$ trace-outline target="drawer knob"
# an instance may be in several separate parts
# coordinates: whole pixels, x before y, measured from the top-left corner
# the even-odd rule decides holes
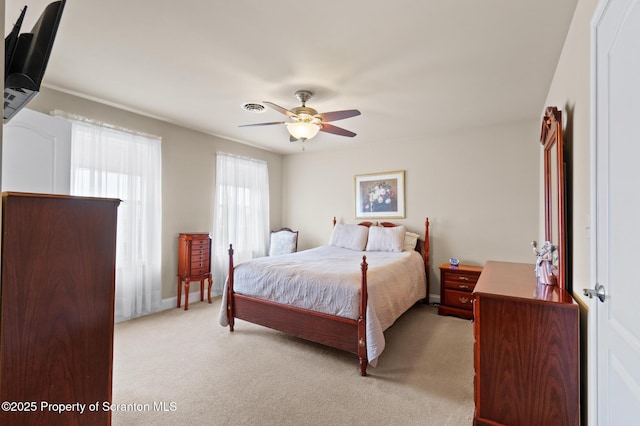
[[[467,285],[462,284],[458,286],[458,288],[463,289],[469,289],[469,286]]]
[[[465,276],[459,276],[459,278],[458,276],[459,280],[465,281],[469,281],[469,278]]]
[[[468,303],[469,302],[469,298],[465,297],[459,297],[459,301],[464,304]]]

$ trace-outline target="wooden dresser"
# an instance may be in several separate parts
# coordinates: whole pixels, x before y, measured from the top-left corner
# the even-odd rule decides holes
[[[178,237],[178,278],[177,301],[177,307],[181,307],[182,284],[184,281],[185,293],[185,305],[184,309],[188,311],[189,290],[191,281],[200,281],[200,300],[204,301],[204,282],[208,279],[208,302],[211,303],[212,274],[211,273],[211,238],[210,233],[200,233],[181,233]]]
[[[474,324],[475,406],[474,425],[579,425],[579,309],[577,304],[567,292],[555,286],[537,285],[533,264],[489,261],[485,266],[474,291]]]
[[[440,266],[441,280],[441,290],[440,288],[441,302],[438,311],[439,315],[452,315],[467,319],[473,319],[472,293],[479,277],[482,271],[482,267],[478,266],[463,265],[453,266],[448,263],[445,263]]]
[[[111,403],[114,316],[116,230],[118,199],[107,199],[16,193],[2,193],[2,276],[0,286],[0,399],[3,403],[0,413],[0,425],[110,425],[112,412],[101,409],[103,403]],[[73,403],[62,413],[55,411],[54,403]]]

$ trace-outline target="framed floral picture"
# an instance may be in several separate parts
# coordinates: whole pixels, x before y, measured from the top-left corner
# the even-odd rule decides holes
[[[355,202],[356,218],[405,218],[405,212],[404,171],[396,171],[392,172],[388,172],[355,176]]]

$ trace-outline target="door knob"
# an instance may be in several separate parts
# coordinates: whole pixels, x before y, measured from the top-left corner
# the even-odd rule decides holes
[[[597,285],[596,283],[595,289],[583,289],[583,294],[588,297],[592,299],[595,295],[601,302],[604,302],[606,297],[605,290],[604,286],[598,283]]]

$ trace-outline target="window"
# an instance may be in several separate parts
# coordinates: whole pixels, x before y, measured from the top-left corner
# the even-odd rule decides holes
[[[116,264],[116,293],[115,310],[116,322],[157,311],[160,307],[161,289],[161,138],[126,131],[91,122],[72,119],[71,167],[71,195],[118,198],[122,201],[118,209]]]
[[[214,216],[215,231],[213,236],[214,244],[214,283],[217,291],[221,293],[228,271],[228,254],[229,244],[234,245],[234,263],[266,255],[269,235],[269,184],[267,163],[259,160],[218,153],[216,157],[216,188]]]

